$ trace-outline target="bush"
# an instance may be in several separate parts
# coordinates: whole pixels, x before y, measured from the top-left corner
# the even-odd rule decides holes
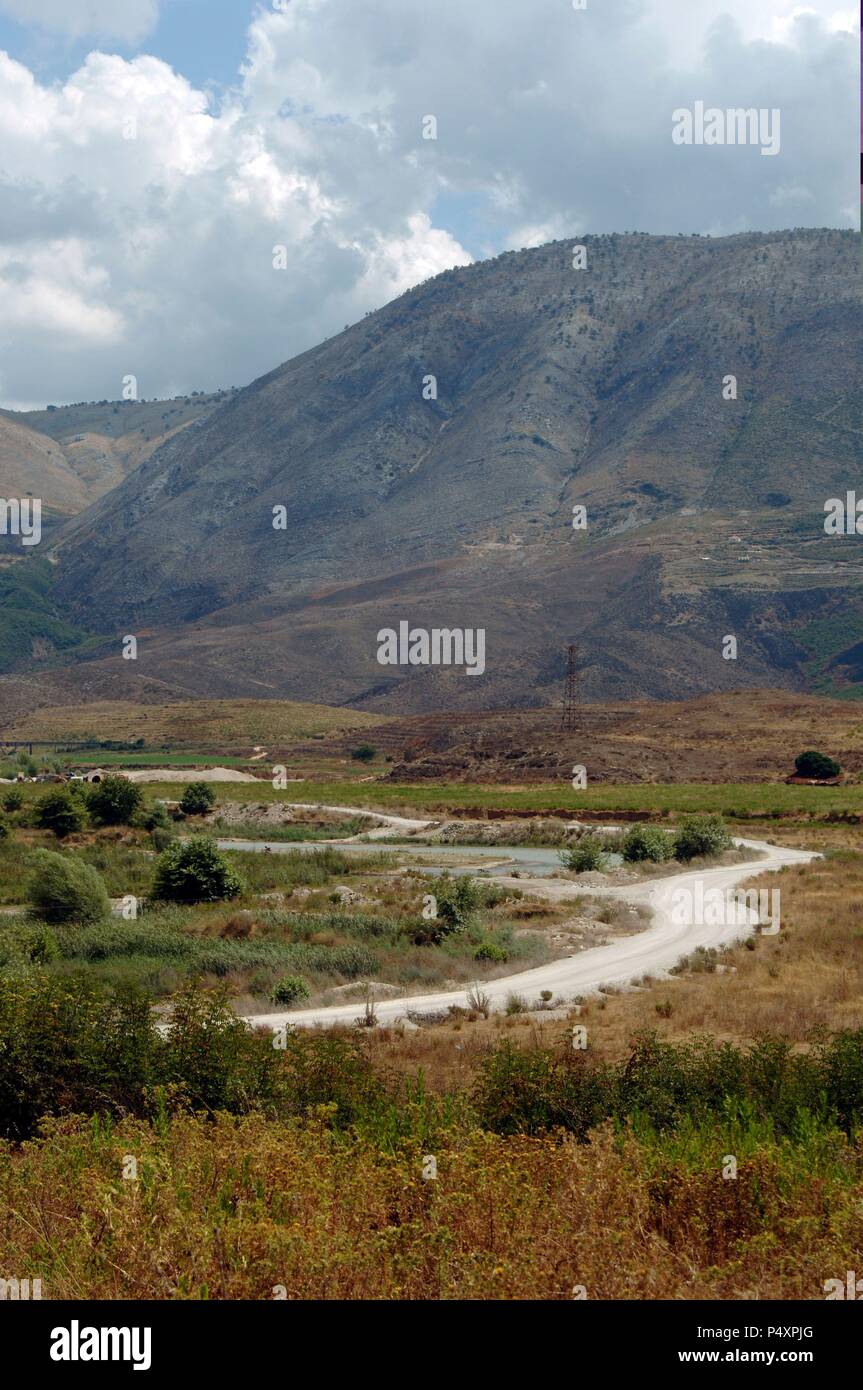
[[[176,833],[172,827],[165,827],[156,825],[151,832],[151,839],[155,850],[159,853],[164,852],[176,839]]]
[[[473,914],[483,903],[483,894],[481,888],[468,876],[463,876],[453,879],[448,876],[443,876],[438,880],[436,893],[439,931],[443,935],[463,930],[469,923]]]
[[[21,809],[24,801],[23,795],[18,789],[13,789],[5,794],[3,801],[3,807],[6,812],[13,813]]]
[[[795,767],[797,775],[807,778],[818,779],[828,779],[838,776],[841,770],[840,764],[829,757],[817,751],[811,750],[801,753],[795,760]]]
[[[203,815],[208,813],[216,801],[216,795],[211,786],[204,782],[195,782],[187,786],[180,801],[180,810],[186,815]]]
[[[137,827],[151,832],[157,828],[170,829],[173,823],[163,803],[156,802],[149,806],[142,806],[135,814],[133,818],[133,824]]]
[[[352,759],[360,762],[367,763],[373,760],[376,755],[376,749],[367,743],[359,746],[351,751],[351,755]]]
[[[0,840],[7,838],[9,831],[8,826],[4,817],[0,814]]]
[[[140,787],[119,775],[112,774],[105,777],[101,783],[95,785],[89,794],[88,805],[92,817],[97,824],[104,825],[128,824],[141,805],[143,797]]]
[[[300,1000],[304,1000],[310,997],[309,987],[301,977],[292,975],[286,975],[278,982],[273,989],[271,997],[274,1003],[288,1006]]]
[[[596,835],[585,835],[574,845],[560,851],[558,856],[563,866],[576,874],[590,870],[600,870],[604,867],[607,856],[607,852],[601,840]]]
[[[86,814],[79,801],[75,799],[67,788],[63,787],[51,791],[37,802],[35,809],[35,823],[40,828],[52,831],[58,839],[81,830],[86,822]]]
[[[26,885],[26,896],[34,915],[48,922],[72,922],[90,924],[106,918],[111,908],[104,882],[96,870],[77,857],[38,849],[32,857],[33,869]]]
[[[622,842],[622,852],[624,860],[628,862],[637,862],[648,861],[658,863],[668,860],[673,852],[673,842],[671,836],[660,829],[639,825],[630,827]]]
[[[683,816],[673,842],[675,857],[684,863],[696,857],[713,857],[730,848],[733,842],[720,814],[706,815]]]
[[[485,961],[497,963],[505,963],[509,958],[509,953],[502,947],[491,941],[484,941],[474,950],[474,959],[477,961]]]
[[[153,889],[153,898],[183,902],[211,901],[235,898],[242,890],[242,881],[212,839],[197,837],[184,841],[177,841],[168,846],[158,861]]]

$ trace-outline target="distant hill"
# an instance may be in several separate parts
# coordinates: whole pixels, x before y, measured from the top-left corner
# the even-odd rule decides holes
[[[800,230],[723,238],[622,235],[586,237],[587,269],[573,269],[574,242],[560,242],[444,273],[226,399],[194,424],[160,443],[120,484],[62,530],[55,545],[53,600],[66,621],[100,635],[105,643],[70,680],[106,691],[147,680],[176,695],[308,699],[396,713],[535,705],[559,700],[567,641],[577,641],[584,698],[677,697],[757,685],[860,695],[862,621],[860,537],[825,537],[823,503],[859,482],[863,439],[863,313],[858,238],[848,231]],[[416,626],[486,629],[486,674],[378,665],[376,633],[404,619]],[[118,652],[124,633],[143,633],[134,674]],[[738,638],[738,660],[722,659],[727,634]],[[587,530],[572,530],[575,506],[587,507]],[[287,530],[273,529],[273,508],[286,508]],[[734,375],[738,399],[723,399],[723,382]]]
[[[79,705],[69,704],[26,712],[0,726],[0,739],[17,740],[85,742],[91,740],[130,742],[141,737],[149,748],[198,749],[248,752],[251,745],[276,748],[299,740],[353,733],[371,731],[388,724],[387,718],[362,712],[296,702],[204,700],[194,702],[142,703],[127,701],[96,701]]]
[[[231,393],[199,394],[162,401],[91,402],[27,412],[0,411],[0,496],[9,497],[31,496],[42,498],[43,510],[51,520],[75,514],[115,486],[172,435],[208,413]]]

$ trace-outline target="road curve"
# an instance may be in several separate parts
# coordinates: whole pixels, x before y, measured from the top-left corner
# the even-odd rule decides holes
[[[754,862],[684,872],[632,886],[588,889],[576,883],[495,877],[495,883],[528,890],[531,894],[563,901],[589,893],[647,906],[653,915],[650,926],[642,932],[520,973],[481,982],[493,1010],[504,1009],[508,994],[518,993],[531,1005],[538,1003],[543,989],[569,1001],[577,996],[595,993],[603,986],[625,986],[647,975],[660,976],[699,947],[712,948],[727,946],[754,932],[759,922],[756,914],[749,912],[745,921],[680,925],[672,911],[675,891],[684,888],[695,894],[700,880],[704,891],[717,888],[724,893],[751,878],[819,858],[817,853],[770,845],[765,842],[737,839],[735,843],[763,857]],[[380,1024],[392,1024],[408,1014],[434,1013],[453,1005],[468,1007],[468,988],[375,1001],[375,1014]],[[283,1011],[246,1017],[253,1026],[274,1029],[286,1025],[302,1026],[352,1024],[363,1008],[355,1001],[347,1005]]]

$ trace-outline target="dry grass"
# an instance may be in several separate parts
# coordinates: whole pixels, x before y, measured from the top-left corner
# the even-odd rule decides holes
[[[696,966],[668,979],[646,982],[636,990],[587,998],[569,1020],[544,1020],[542,1013],[518,1021],[525,1041],[557,1042],[576,1022],[587,1027],[590,1047],[605,1059],[624,1056],[635,1033],[650,1028],[669,1041],[704,1032],[745,1045],[764,1032],[780,1034],[803,1046],[817,1033],[863,1027],[863,855],[859,830],[823,827],[782,834],[782,840],[833,852],[832,857],[774,875],[754,877],[750,883],[780,889],[782,926],[778,935],[752,937],[752,949],[742,945],[716,958],[723,971]],[[375,1034],[372,1045],[391,1066],[410,1071],[422,1065],[431,1086],[445,1088],[465,1083],[478,1057],[500,1038],[503,1019],[494,1017],[454,1027],[447,1023],[402,1037],[394,1029]]]
[[[128,701],[104,701],[36,710],[2,728],[5,739],[84,741],[90,737],[128,742],[143,736],[148,747],[170,745],[175,747],[210,748],[247,747],[253,743],[268,747],[323,734],[337,734],[352,730],[372,730],[390,722],[385,716],[303,702],[228,699],[187,701],[146,706]]]
[[[0,1268],[43,1281],[43,1298],[336,1299],[686,1299],[823,1298],[824,1281],[851,1269],[863,1236],[860,1151],[849,1148],[813,1165],[766,1143],[741,1158],[736,1181],[722,1180],[722,1140],[699,1169],[669,1154],[659,1163],[631,1140],[615,1141],[607,1127],[582,1147],[569,1140],[454,1134],[436,1150],[437,1177],[423,1180],[428,1155],[412,1146],[386,1154],[368,1140],[337,1138],[321,1124],[283,1125],[251,1117],[210,1122],[183,1116],[156,1132],[144,1123],[126,1121],[116,1130],[70,1119],[51,1123],[47,1139],[5,1154],[0,1165]],[[127,1154],[138,1160],[137,1181],[121,1177]]]

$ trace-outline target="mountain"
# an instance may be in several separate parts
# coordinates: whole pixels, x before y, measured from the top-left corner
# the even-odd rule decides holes
[[[0,413],[0,495],[5,498],[41,498],[44,513],[66,516],[81,510],[92,498],[88,497],[81,479],[69,462],[62,448],[49,436],[22,423],[12,415]]]
[[[392,712],[541,705],[560,699],[566,642],[578,642],[580,691],[585,698],[672,698],[760,685],[860,695],[862,620],[860,538],[824,535],[824,502],[858,483],[863,439],[863,315],[858,238],[848,231],[801,230],[724,238],[621,235],[585,237],[586,269],[573,269],[574,241],[560,242],[444,273],[241,390],[157,447],[123,481],[64,527],[52,543],[53,599],[64,619],[104,638],[79,677],[105,691],[135,680],[161,683],[167,698],[194,695],[318,700]],[[486,629],[486,673],[379,665],[377,632],[403,620],[417,627]],[[120,654],[121,637],[132,632],[140,638],[134,675]],[[573,530],[573,507],[586,507],[587,529]],[[274,508],[286,508],[287,528],[274,530]],[[723,658],[728,636],[738,639],[737,659]]]
[[[77,513],[113,487],[176,432],[211,411],[228,393],[196,394],[167,401],[91,402],[24,412],[0,410],[0,495],[7,498],[31,495],[41,499],[43,513],[51,523]]]

